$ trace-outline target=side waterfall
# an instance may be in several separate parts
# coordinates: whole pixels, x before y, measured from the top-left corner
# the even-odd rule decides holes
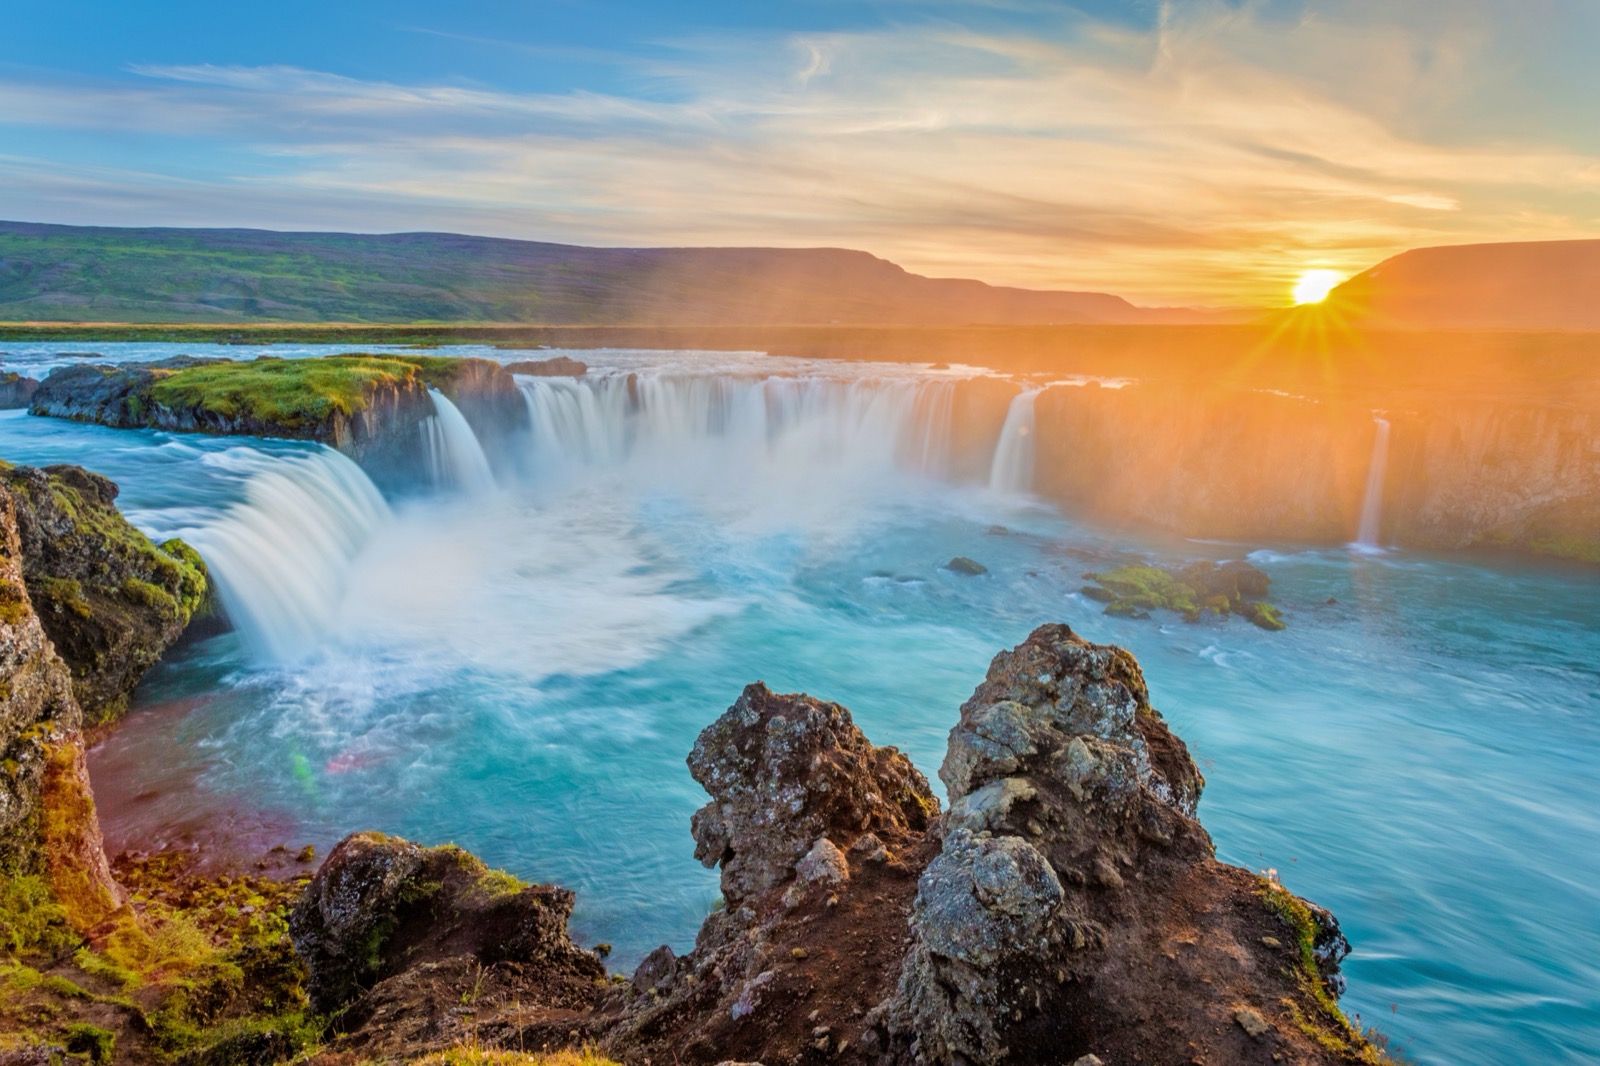
[[[1376,431],[1363,502],[1357,538],[1357,543],[1362,546],[1379,547],[1381,511],[1391,431],[1390,421],[1380,417],[1375,417]]]
[[[483,448],[468,422],[457,407],[439,391],[430,388],[429,392],[436,414],[424,420],[421,427],[435,485],[450,487],[476,496],[495,488],[495,479]]]
[[[222,602],[248,649],[254,656],[282,663],[308,653],[333,626],[351,561],[391,512],[376,488],[356,464],[335,451],[324,450],[286,458],[250,452],[246,461],[259,466],[246,483],[244,500],[230,506],[218,519],[179,533],[204,556]]]
[[[1015,494],[1032,492],[1035,461],[1035,401],[1040,389],[1022,391],[1011,402],[996,447],[989,478],[990,489]]]

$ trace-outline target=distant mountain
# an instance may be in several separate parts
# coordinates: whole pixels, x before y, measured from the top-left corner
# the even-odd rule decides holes
[[[1600,329],[1600,240],[1488,244],[1416,249],[1391,258],[1337,287],[1328,300],[1356,319],[1375,325],[1407,327],[1480,327],[1534,329]]]
[[[437,233],[374,235],[195,229],[125,229],[0,222],[0,320],[155,322],[483,322],[594,325],[1038,324],[1215,321],[1215,315],[1178,309],[1144,309],[1113,295],[994,287],[978,281],[924,278],[864,252],[833,249],[693,248],[637,249],[593,248]]]

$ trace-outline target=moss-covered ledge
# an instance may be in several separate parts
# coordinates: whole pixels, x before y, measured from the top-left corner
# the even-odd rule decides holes
[[[428,391],[434,388],[457,404],[479,433],[526,426],[527,411],[513,377],[498,363],[485,359],[423,355],[355,353],[298,359],[264,356],[249,362],[181,357],[158,362],[120,365],[75,365],[57,369],[40,384],[30,407],[30,413],[111,426],[316,441],[334,447],[380,475],[391,469],[420,471],[420,422],[436,412]]]
[[[121,713],[140,678],[182,634],[192,618],[207,605],[209,584],[206,567],[194,549],[176,538],[157,545],[125,519],[115,505],[118,487],[107,479],[76,466],[15,467],[0,460],[0,480],[14,499],[27,593],[45,631],[71,672],[73,693],[90,726],[110,721]]]

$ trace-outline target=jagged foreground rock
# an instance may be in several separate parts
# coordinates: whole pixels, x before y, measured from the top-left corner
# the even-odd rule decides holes
[[[1338,965],[1348,948],[1333,917],[1250,872],[1215,862],[1211,841],[1194,816],[1203,781],[1185,747],[1151,706],[1138,664],[1122,649],[1085,643],[1062,624],[1045,626],[997,659],[961,713],[941,773],[952,801],[943,816],[925,780],[895,748],[872,746],[841,706],[754,685],[696,741],[689,768],[712,798],[692,819],[698,857],[721,868],[725,906],[708,917],[691,952],[680,958],[663,945],[624,984],[597,981],[599,964],[565,939],[566,900],[543,895],[538,946],[486,949],[501,938],[464,939],[461,903],[434,904],[393,917],[419,875],[414,846],[351,838],[318,876],[300,910],[337,934],[303,942],[318,991],[334,987],[365,964],[369,973],[323,1005],[355,1001],[356,1026],[337,1046],[401,1055],[460,1038],[466,1024],[449,1016],[469,974],[494,992],[473,1000],[471,1033],[478,1042],[533,1049],[592,1042],[626,1063],[1055,1064],[1063,1063],[1385,1062],[1337,1012]],[[371,928],[407,927],[407,949],[362,955]],[[361,1023],[390,1034],[374,1043]],[[369,992],[353,987],[383,975]]]

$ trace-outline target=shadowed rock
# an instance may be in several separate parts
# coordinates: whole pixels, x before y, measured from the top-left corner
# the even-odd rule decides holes
[[[425,848],[401,839],[370,832],[350,835],[332,850],[290,917],[290,936],[310,969],[309,994],[318,1011],[335,1011],[386,983],[404,985],[407,973],[421,966],[465,959],[481,967],[509,961],[538,969],[538,979],[527,988],[527,1001],[587,1006],[604,968],[595,956],[574,946],[566,933],[574,896],[569,890],[543,885],[527,885],[491,870],[464,850],[450,846]],[[358,1004],[347,1014],[354,1022],[372,1011]]]

